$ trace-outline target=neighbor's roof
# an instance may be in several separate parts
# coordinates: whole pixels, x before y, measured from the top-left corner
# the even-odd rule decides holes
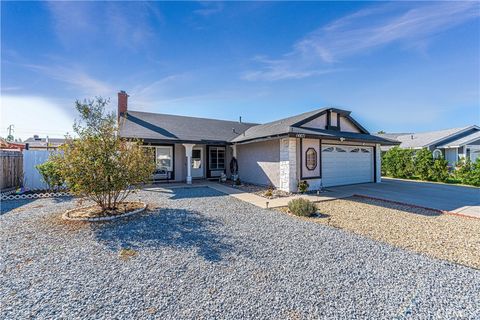
[[[256,124],[250,123],[241,123],[237,121],[230,121],[163,114],[134,111],[128,111],[126,117],[121,120],[120,133],[121,137],[158,140],[166,140],[192,142],[224,142],[229,141]]]
[[[438,146],[440,148],[451,148],[463,146],[480,139],[480,131],[477,131],[467,136],[451,141],[442,145]]]
[[[31,137],[26,140],[22,142],[26,144],[28,143],[30,149],[31,147],[36,148],[58,147],[65,143],[65,139],[63,138],[49,138],[48,140],[48,144],[46,138],[39,138],[35,139],[34,137]]]
[[[376,135],[380,137],[394,139],[401,142],[400,147],[405,148],[420,148],[427,147],[434,144],[460,133],[461,133],[469,129],[473,129],[477,126],[467,126],[467,127],[448,129],[438,131],[434,131],[418,133],[397,134],[393,133],[381,134]]]

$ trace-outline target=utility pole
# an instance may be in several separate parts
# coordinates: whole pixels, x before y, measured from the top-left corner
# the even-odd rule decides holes
[[[6,140],[9,141],[13,141],[14,139],[12,132],[14,132],[14,126],[15,125],[11,124],[7,127],[8,135]]]

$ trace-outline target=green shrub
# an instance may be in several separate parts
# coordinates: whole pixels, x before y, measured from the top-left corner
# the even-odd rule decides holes
[[[464,184],[472,185],[476,186],[480,186],[480,158],[477,158],[475,163],[472,163],[469,159],[465,160],[463,159],[458,162],[456,166],[456,169],[454,173],[454,177]]]
[[[417,176],[422,180],[430,180],[431,178],[431,169],[434,165],[434,161],[432,152],[426,148],[422,148],[421,150],[417,151],[414,157],[415,176],[416,175]]]
[[[273,190],[274,189],[270,188],[268,189],[264,192],[264,196],[270,198],[268,197],[273,197]]]
[[[317,207],[316,204],[306,199],[301,198],[295,199],[294,199],[288,202],[288,208],[292,214],[299,216],[306,216],[308,217],[313,215],[317,211]]]
[[[391,176],[397,178],[411,178],[414,173],[413,150],[409,149],[402,149],[396,146],[388,150],[383,156],[382,163],[382,170],[387,176]]]
[[[429,172],[429,176],[431,180],[440,182],[444,182],[447,181],[450,175],[448,168],[448,161],[442,157],[440,158],[435,160]]]
[[[303,194],[304,193],[308,191],[309,185],[307,181],[300,181],[298,184],[298,192]]]
[[[61,174],[60,169],[58,163],[54,161],[48,160],[42,164],[36,165],[36,169],[37,169],[50,190],[55,191],[59,189],[64,185],[65,181]]]
[[[476,186],[480,186],[480,158],[477,158],[473,166],[470,177],[469,178],[468,184]]]

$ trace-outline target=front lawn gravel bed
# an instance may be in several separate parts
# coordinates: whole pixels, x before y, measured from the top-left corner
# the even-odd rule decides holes
[[[402,248],[426,254],[432,257],[442,259],[480,269],[480,219],[443,214],[436,211],[378,200],[367,199],[359,197],[353,197],[332,201],[326,201],[317,203],[318,212],[322,214],[320,218],[310,220],[320,223],[343,229]]]
[[[434,259],[362,237],[342,230],[262,209],[207,188],[188,188],[167,192],[157,188],[132,195],[130,201],[140,200],[149,204],[149,211],[125,219],[102,223],[68,222],[61,219],[63,211],[76,207],[72,199],[48,199],[3,202],[0,218],[0,319],[36,318],[41,319],[191,319],[196,318],[241,319],[396,318],[468,318],[480,318],[480,272],[474,269]]]

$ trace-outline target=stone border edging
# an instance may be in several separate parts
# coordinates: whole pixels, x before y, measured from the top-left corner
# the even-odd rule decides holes
[[[2,201],[13,200],[17,200],[34,199],[43,198],[60,197],[73,196],[71,193],[67,192],[57,192],[49,193],[51,192],[46,192],[44,193],[23,194],[16,194],[14,195],[10,194],[4,195],[6,194],[2,194],[1,199]]]
[[[143,204],[142,208],[136,209],[132,211],[123,214],[112,216],[102,217],[80,218],[70,218],[69,213],[75,210],[77,210],[80,208],[76,208],[68,210],[64,213],[62,215],[62,219],[69,221],[80,221],[95,222],[110,221],[126,217],[142,212],[146,210],[147,204],[142,202],[136,202]]]
[[[387,202],[400,205],[408,206],[421,209],[434,211],[438,213],[443,214],[457,216],[465,218],[480,219],[476,217],[448,211],[432,208],[416,205],[403,202],[396,201],[375,197],[358,194],[353,194],[353,196],[356,196],[362,198],[374,200]]]

